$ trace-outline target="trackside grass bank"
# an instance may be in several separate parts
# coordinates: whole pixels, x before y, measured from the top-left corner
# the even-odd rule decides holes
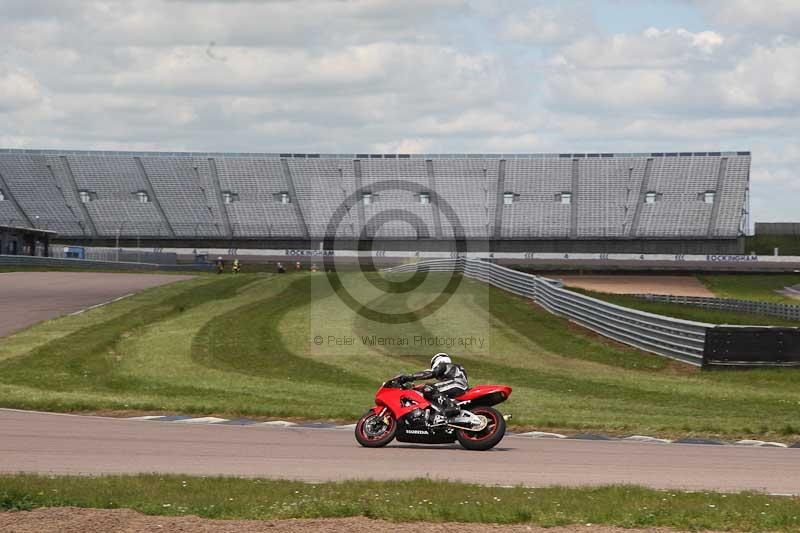
[[[674,303],[650,301],[642,299],[629,295],[602,293],[575,288],[569,288],[574,292],[580,293],[615,304],[656,314],[687,320],[716,324],[796,327],[800,326],[800,322],[764,315],[714,310],[695,306]]]
[[[146,514],[170,516],[193,515],[216,519],[255,519],[320,518],[362,516],[396,521],[522,523],[547,527],[576,524],[612,525],[629,528],[668,527],[684,530],[781,531],[800,531],[800,499],[768,496],[754,493],[731,494],[660,491],[631,486],[616,486],[593,488],[503,488],[424,480],[393,482],[358,481],[314,484],[277,480],[173,476],[47,477],[17,475],[0,477],[0,511],[23,511],[41,507],[130,508]]]
[[[800,300],[783,296],[775,291],[800,284],[800,274],[783,274],[779,275],[765,274],[760,275],[742,274],[722,274],[720,275],[706,275],[698,277],[717,297],[748,300],[764,301],[796,305],[800,305]]]
[[[704,436],[731,440],[754,438],[794,443],[800,439],[800,373],[779,369],[742,372],[703,372],[605,340],[541,309],[529,301],[465,278],[453,289],[446,274],[432,275],[418,288],[411,281],[390,285],[377,274],[342,273],[339,280],[358,305],[332,289],[324,273],[206,276],[150,290],[100,309],[43,323],[0,341],[0,406],[55,411],[156,414],[173,413],[202,416],[303,418],[354,421],[372,404],[375,390],[387,377],[424,368],[433,352],[450,351],[467,369],[471,383],[503,383],[515,388],[511,400],[500,407],[514,415],[513,424],[544,430],[654,435],[667,437]],[[429,306],[443,293],[449,298],[440,308]]]

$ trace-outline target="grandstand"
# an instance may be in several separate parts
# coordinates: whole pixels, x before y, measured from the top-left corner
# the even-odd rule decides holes
[[[333,219],[339,247],[358,247],[358,241],[371,240],[377,249],[416,250],[452,249],[453,236],[461,232],[471,245],[494,251],[530,252],[741,253],[748,212],[750,152],[728,152],[516,154],[508,155],[170,153],[31,150],[0,149],[0,224],[56,230],[60,242],[102,245],[113,241],[145,243],[149,246],[219,246],[243,248],[319,248]]]

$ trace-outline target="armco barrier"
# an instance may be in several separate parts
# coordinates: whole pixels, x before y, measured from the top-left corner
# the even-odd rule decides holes
[[[756,314],[771,316],[789,320],[800,320],[800,306],[757,301],[703,297],[674,296],[668,295],[638,294],[633,296],[644,300],[695,306],[709,309]]]
[[[452,259],[429,260],[388,268],[386,272],[410,272],[418,270],[434,272],[462,272],[465,276],[531,299],[552,313],[564,316],[577,323],[602,335],[649,352],[697,366],[703,365],[706,331],[712,324],[676,319],[619,306],[564,289],[560,282],[521,272],[480,260],[458,258]]]
[[[172,271],[201,270],[211,270],[214,265],[196,265],[192,264],[162,265],[150,263],[103,261],[44,257],[13,255],[0,255],[0,266],[33,266],[57,268],[71,267],[85,269],[118,270],[151,270]]]
[[[158,269],[160,265],[147,263],[138,263],[88,260],[60,258],[14,255],[0,255],[0,266],[25,266],[58,267],[94,268],[101,269],[125,269],[154,270]]]

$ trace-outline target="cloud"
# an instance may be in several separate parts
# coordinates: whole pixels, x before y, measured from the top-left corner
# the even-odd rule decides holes
[[[769,43],[746,47],[736,43],[730,44],[726,37],[714,31],[690,32],[683,29],[660,30],[651,28],[637,34],[623,34],[583,39],[564,47],[549,59],[550,74],[545,82],[546,95],[553,104],[576,110],[605,108],[634,113],[645,110],[651,113],[672,113],[700,115],[728,113],[744,114],[786,112],[796,116],[800,95],[800,42],[786,38],[778,38]]]
[[[584,2],[569,4],[543,4],[534,6],[522,13],[512,12],[504,18],[499,35],[508,40],[532,44],[540,44],[547,45],[563,43],[586,34],[592,29],[591,19],[587,14],[589,10]]]
[[[749,33],[756,33],[772,35],[778,34],[795,35],[800,34],[800,3],[795,0],[771,0],[764,2],[749,0],[696,0],[697,4],[709,18],[719,25],[728,28]]]
[[[685,0],[696,8],[697,18],[665,24],[640,9],[618,15],[642,17],[624,26],[648,29],[623,33],[604,31],[599,11],[610,4],[578,0],[558,3],[528,0],[273,0],[138,0],[4,0],[0,5],[0,145],[45,148],[247,151],[483,153],[753,149],[753,201],[760,206],[777,205],[770,217],[795,214],[800,160],[796,133],[800,128],[800,41],[797,2],[754,3],[735,0]]]
[[[6,71],[0,70],[0,113],[4,113],[23,110],[35,105],[43,100],[42,88],[36,79],[25,73],[20,71]]]

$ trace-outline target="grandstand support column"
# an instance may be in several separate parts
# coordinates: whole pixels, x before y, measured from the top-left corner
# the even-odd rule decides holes
[[[281,166],[283,174],[288,186],[291,201],[294,205],[298,219],[302,228],[304,237],[310,240],[310,233],[306,221],[296,190],[291,172],[288,163],[287,159],[283,158],[281,161]]]
[[[720,162],[719,170],[716,182],[715,190],[714,201],[707,231],[707,235],[709,238],[714,236],[717,224],[719,213],[721,203],[723,199],[723,190],[727,172],[728,158],[723,157]]]
[[[74,198],[79,199],[80,197],[76,178],[73,173],[67,157],[65,156],[60,156],[60,160],[66,172],[67,180],[74,196]],[[98,237],[98,231],[90,214],[86,205],[78,199],[78,205],[84,219],[88,224],[89,231],[93,239]],[[47,164],[47,167],[55,182],[55,172],[51,164]],[[62,196],[64,196],[62,190]]]
[[[161,205],[155,193],[152,183],[140,157],[134,157],[135,162],[141,176],[147,188],[148,195],[162,219],[170,237],[176,237],[176,234]]]
[[[367,236],[365,214],[363,202],[360,197],[355,199],[356,201],[357,217],[358,229],[364,231],[365,236]],[[361,194],[363,185],[361,163],[357,158],[354,162],[354,170],[355,188]],[[357,231],[353,233],[356,241],[360,240]]]
[[[648,158],[646,164],[639,191],[635,208],[634,215],[629,231],[629,236],[633,237],[637,236],[643,207],[645,203],[645,197],[649,187],[649,183],[653,161],[653,158]]]
[[[569,234],[570,238],[578,238],[578,220],[579,214],[578,210],[579,192],[579,182],[580,162],[577,158],[572,160],[571,185],[571,194],[570,213]]]
[[[16,199],[13,193],[5,179],[0,172],[0,187],[4,191],[7,198],[11,203],[14,208],[21,214],[25,221],[28,227],[34,227],[34,224],[22,208]]]
[[[233,239],[233,232],[226,204],[224,202],[215,158],[209,158],[208,160],[211,177],[211,182],[214,190],[214,194],[223,223],[226,238]],[[199,175],[199,169],[195,166],[195,172]]]
[[[437,239],[442,239],[442,234],[441,215],[438,202],[435,202],[432,208],[433,219],[434,223],[435,237]],[[429,190],[435,192],[438,196],[438,189],[436,185],[435,173],[432,160],[428,159],[426,162],[426,169],[427,173]]]
[[[496,196],[495,218],[494,223],[494,230],[493,234],[495,239],[501,238],[502,234],[502,222],[503,218],[504,202],[506,161],[504,158],[499,161],[498,174],[498,178]]]

